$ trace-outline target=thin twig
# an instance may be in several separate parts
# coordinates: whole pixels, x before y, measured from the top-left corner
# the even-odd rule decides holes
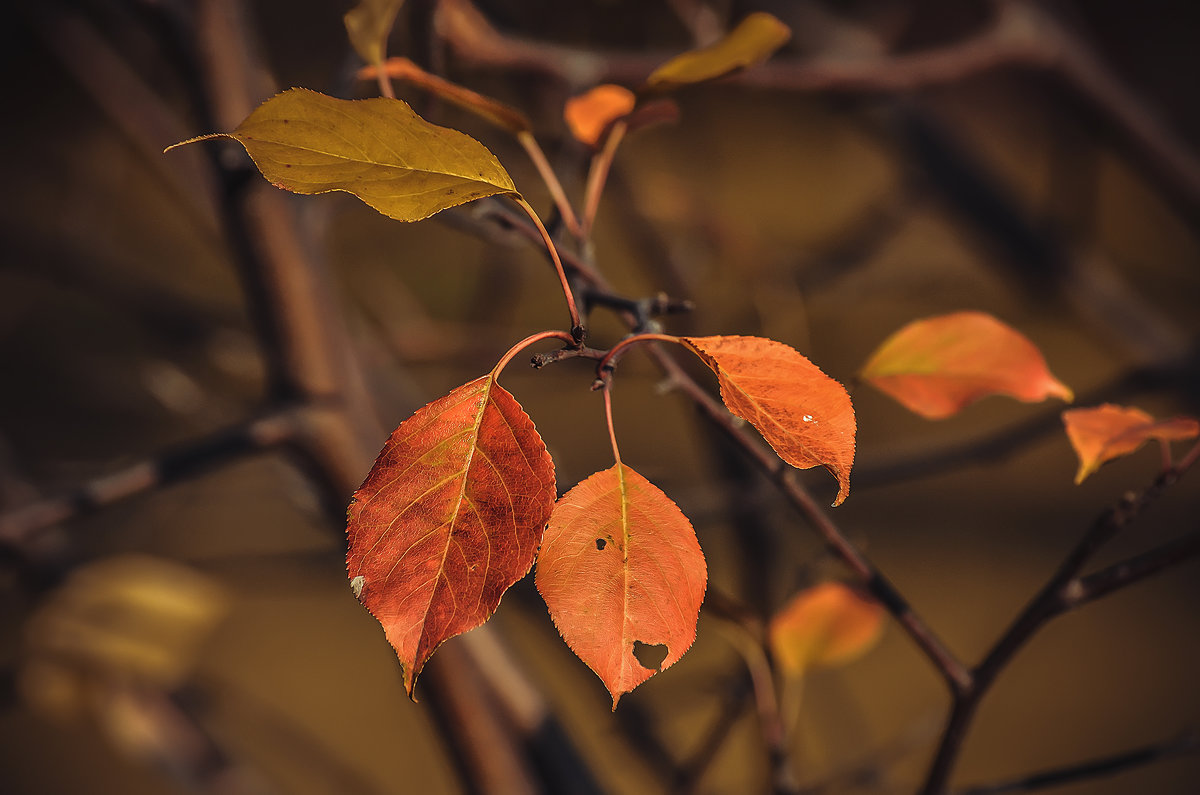
[[[1192,730],[1165,742],[1143,747],[1080,763],[1042,771],[1006,781],[971,787],[960,791],[955,795],[1000,795],[1013,792],[1031,792],[1082,781],[1087,781],[1129,770],[1164,759],[1197,752],[1200,748],[1200,732]]]
[[[1069,610],[1073,609],[1129,586],[1139,581],[1158,574],[1167,569],[1186,562],[1200,555],[1200,530],[1187,534],[1146,552],[1109,566],[1096,572],[1074,580],[1074,586],[1064,596]]]
[[[1174,469],[1164,473],[1142,492],[1126,494],[1119,503],[1099,516],[1039,591],[1011,623],[974,670],[971,686],[956,694],[948,720],[922,790],[925,795],[938,795],[945,792],[969,726],[984,696],[1001,672],[1036,632],[1052,618],[1086,601],[1079,576],[1082,569],[1101,547],[1132,523],[1195,463],[1195,457],[1189,455]],[[1092,585],[1100,589],[1107,585],[1123,587],[1137,581],[1140,577],[1116,577],[1106,570]],[[1178,542],[1185,549],[1171,548],[1167,555],[1191,555],[1187,548],[1194,540]],[[1138,565],[1168,565],[1156,557],[1153,562],[1145,561]],[[1111,593],[1114,587],[1109,587],[1102,593]]]

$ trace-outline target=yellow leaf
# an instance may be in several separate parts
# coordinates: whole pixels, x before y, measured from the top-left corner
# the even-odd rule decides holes
[[[240,141],[265,177],[279,188],[306,195],[340,190],[351,193],[382,214],[401,221],[417,221],[454,206],[496,194],[517,194],[510,176],[486,147],[463,133],[431,124],[420,117],[403,101],[386,98],[345,101],[297,87],[267,100],[232,132],[201,136],[174,146],[215,137],[228,137]]]
[[[1096,407],[1064,411],[1062,415],[1068,437],[1080,460],[1075,483],[1080,483],[1107,461],[1130,454],[1152,438],[1165,442],[1194,438],[1200,435],[1200,422],[1190,417],[1179,417],[1158,421],[1140,409],[1109,404]]]
[[[689,84],[713,80],[763,62],[792,37],[790,28],[775,17],[765,12],[757,12],[749,15],[733,30],[712,45],[683,53],[657,68],[648,78],[645,85],[646,91],[665,92]]]
[[[384,60],[387,40],[399,10],[405,0],[362,0],[355,8],[348,12],[343,17],[349,40],[360,56],[368,64],[379,65]]]
[[[878,640],[882,633],[884,612],[878,603],[863,598],[845,584],[828,582],[803,591],[791,599],[772,619],[768,628],[768,638],[774,658],[784,672],[794,676],[802,674],[811,665],[838,665],[847,663],[866,653]]]

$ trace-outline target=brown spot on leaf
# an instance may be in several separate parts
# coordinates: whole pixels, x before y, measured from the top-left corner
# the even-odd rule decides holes
[[[595,543],[597,550],[603,550],[607,543],[605,539],[601,538],[597,538]]]

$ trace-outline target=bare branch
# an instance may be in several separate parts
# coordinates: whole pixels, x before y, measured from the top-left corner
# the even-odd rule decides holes
[[[1011,780],[972,787],[960,791],[955,795],[1000,795],[1013,792],[1030,792],[1098,778],[1122,772],[1175,756],[1194,753],[1200,750],[1200,732],[1192,730],[1165,742],[1135,749],[1068,766],[1042,771]]]
[[[297,438],[303,421],[303,410],[289,407],[217,432],[201,439],[79,485],[67,492],[0,514],[0,544],[15,548],[25,547],[43,529],[87,514],[130,497],[208,472],[245,456],[269,450]]]

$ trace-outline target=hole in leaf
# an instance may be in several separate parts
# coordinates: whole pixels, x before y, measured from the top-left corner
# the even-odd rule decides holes
[[[635,640],[633,646],[633,653],[639,664],[648,669],[657,671],[661,670],[661,666],[668,653],[668,647],[664,644],[647,644],[641,641]]]
[[[597,538],[595,543],[597,550],[603,550],[607,543],[605,539],[601,538]]]

